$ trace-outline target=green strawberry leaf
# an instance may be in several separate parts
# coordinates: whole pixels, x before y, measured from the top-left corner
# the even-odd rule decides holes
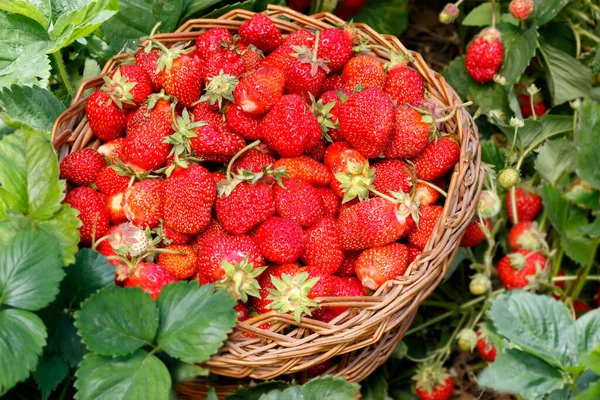
[[[590,369],[596,373],[596,374],[600,375],[600,347],[596,347],[596,348],[588,353],[584,354],[580,357],[580,361],[581,365],[586,367]]]
[[[562,389],[565,384],[561,371],[557,368],[530,354],[514,349],[508,349],[499,353],[493,363],[482,371],[478,379],[479,385],[483,387],[502,393],[519,394],[527,398],[540,398],[544,395],[554,391]]]
[[[51,131],[55,120],[65,109],[64,105],[49,91],[36,86],[30,87],[13,85],[9,88],[4,88],[0,89],[0,118],[8,125],[17,128],[31,128],[35,130],[49,134]]]
[[[237,317],[233,308],[235,300],[222,291],[215,292],[212,285],[198,285],[197,281],[175,283],[165,286],[157,299],[157,303],[160,314],[160,325],[157,340],[160,347],[170,355],[189,363],[199,363],[205,361],[219,349],[237,322]]]
[[[505,90],[502,85],[492,82],[481,84],[476,82],[470,78],[468,86],[468,97],[480,108],[476,111],[480,114],[486,114],[493,110],[499,110],[508,115],[509,108],[507,92]]]
[[[575,398],[575,400],[596,400],[600,398],[600,381],[594,381],[596,382],[592,383],[588,386],[587,387],[585,391],[580,391],[578,395]]]
[[[124,289],[117,286],[112,286],[103,289],[91,296],[81,304],[81,310],[75,313],[75,325],[78,329],[80,335],[90,351],[107,356],[121,356],[129,354],[146,345],[152,345],[158,328],[158,311],[154,302],[149,295],[140,288],[128,288]]]
[[[442,74],[450,86],[454,89],[461,99],[466,99],[468,95],[469,84],[472,80],[467,71],[465,65],[465,56],[460,56],[452,60],[447,67],[443,70]]]
[[[388,383],[386,370],[383,367],[378,369],[361,382],[361,387],[360,391],[361,395],[360,399],[365,400],[371,400],[388,399]]]
[[[481,157],[482,161],[493,166],[496,172],[500,171],[504,168],[505,164],[505,153],[494,143],[488,140],[481,140]]]
[[[461,24],[465,26],[490,26],[492,23],[492,5],[489,1],[476,7],[469,12],[462,21]],[[500,20],[500,7],[497,7],[496,12],[497,20]]]
[[[596,349],[597,351],[596,356],[600,358],[600,309],[594,309],[596,310],[589,311],[575,322],[575,326],[578,338],[577,342],[579,346],[579,353],[585,353],[590,352]],[[600,369],[600,364],[598,366]]]
[[[201,367],[197,365],[178,361],[174,366],[170,368],[173,382],[177,383],[189,381],[199,376],[209,376],[209,370]]]
[[[69,266],[66,270],[67,274],[63,284],[63,292],[70,300],[72,306],[77,307],[79,303],[100,289],[114,285],[115,267],[109,263],[108,259],[96,251],[89,249],[81,249],[76,255],[74,264]]]
[[[50,60],[44,52],[47,47],[47,43],[41,42],[30,46],[20,54],[14,60],[0,68],[0,87],[8,87],[12,85],[29,86],[37,85],[44,88],[48,86],[51,71]]]
[[[351,399],[358,395],[361,387],[356,383],[348,383],[342,378],[334,378],[330,376],[326,376],[314,379],[302,386],[292,386],[286,389],[272,391],[259,398],[262,400],[285,400],[308,399],[346,400]]]
[[[40,43],[45,43],[43,51],[39,51],[43,54],[51,45],[50,39],[46,30],[35,21],[22,15],[16,14],[11,14],[0,10],[0,70],[6,67],[23,53],[28,51],[31,48],[38,48]]]
[[[171,385],[171,381],[169,373],[162,361],[155,356],[142,350],[137,350],[134,354],[115,358],[91,354],[86,355],[81,363],[77,372],[75,386],[78,393],[74,396],[78,400],[120,400],[129,399],[162,400],[167,398]]]
[[[206,14],[202,14],[202,18],[218,18],[223,15],[232,10],[236,9],[253,10],[258,11],[258,0],[246,0],[246,1],[229,4],[223,6],[215,9]],[[285,1],[279,0],[280,5],[285,5]],[[276,1],[270,1],[270,3],[275,4],[278,2]],[[184,20],[184,18],[181,19]]]
[[[503,76],[506,81],[505,85],[511,87],[518,82],[535,53],[538,46],[537,39],[537,31],[535,25],[525,30],[511,24],[499,24],[497,28],[502,34],[502,41],[504,45],[504,59],[499,74]]]
[[[377,32],[383,34],[387,34],[398,35],[403,32],[408,28],[408,9],[406,0],[369,0],[357,15],[353,17],[354,22],[361,22],[367,24]]]
[[[193,17],[203,16],[204,17],[207,10],[219,3],[221,3],[221,0],[189,0],[186,7],[181,16],[180,20],[183,21]]]
[[[493,324],[497,332],[524,351],[543,360],[550,365],[559,366],[571,365],[577,356],[577,339],[573,333],[574,329],[574,321],[569,311],[565,305],[547,296],[537,295],[522,291],[511,291],[497,297],[493,300],[487,315]]]
[[[226,400],[257,400],[261,399],[263,395],[268,393],[274,390],[283,390],[289,387],[289,385],[287,382],[276,380],[269,381],[264,381],[260,382],[255,385],[248,387],[244,387],[240,386],[235,393],[227,394]]]
[[[584,101],[579,109],[579,115],[578,128],[575,133],[575,139],[577,143],[577,152],[576,156],[577,170],[579,177],[596,188],[600,190],[600,169],[598,168],[597,155],[600,154],[600,144],[597,137],[597,132],[600,132],[600,104],[589,100]]]
[[[25,16],[32,19],[42,26],[46,30],[50,23],[50,19],[52,12],[50,0],[3,0],[0,4],[0,10],[4,10],[8,12]]]
[[[33,311],[41,309],[53,301],[59,290],[59,284],[65,274],[62,267],[59,251],[52,238],[46,232],[27,230],[25,231],[16,231],[8,241],[0,247],[0,305],[7,305]]]
[[[69,367],[63,358],[57,355],[43,355],[39,360],[36,370],[33,375],[38,387],[42,394],[42,399],[47,400],[50,394],[68,375]]]
[[[533,13],[530,19],[532,19],[535,25],[541,26],[549,22],[555,18],[558,14],[569,2],[569,0],[534,0],[534,4],[535,4]]]
[[[559,179],[565,174],[572,172],[575,167],[575,162],[576,146],[572,141],[565,138],[561,138],[553,140],[548,140],[541,146],[535,162],[535,168],[542,177],[548,182],[556,185]]]
[[[552,115],[547,114],[535,120],[531,119],[525,119],[523,127],[518,129],[517,143],[524,149],[534,149],[546,140],[551,137],[572,131],[573,123],[573,117]],[[495,125],[512,141],[514,137],[514,128],[507,123],[493,116],[492,120]]]
[[[0,351],[0,397],[18,382],[25,380],[36,367],[43,348],[46,343],[46,330],[42,321],[34,314],[28,311],[13,309],[0,310],[0,349],[9,349]]]

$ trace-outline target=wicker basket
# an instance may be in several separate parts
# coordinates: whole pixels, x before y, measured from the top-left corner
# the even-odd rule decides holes
[[[223,347],[204,365],[215,374],[239,378],[270,379],[286,374],[295,374],[296,378],[302,379],[302,371],[336,355],[336,364],[326,372],[335,376],[344,376],[350,381],[360,381],[387,359],[413,321],[419,305],[439,284],[456,251],[463,232],[472,219],[483,180],[483,172],[480,166],[480,152],[477,129],[470,115],[459,108],[454,117],[445,123],[445,130],[455,132],[461,142],[461,156],[453,172],[443,213],[424,251],[409,267],[404,276],[383,285],[373,296],[352,298],[322,298],[316,300],[323,305],[349,306],[353,307],[327,324],[305,317],[299,325],[295,323],[293,316],[271,313],[258,316],[239,324]],[[91,132],[85,115],[86,95],[103,85],[102,77],[98,76],[81,84],[69,109],[58,118],[53,129],[53,143],[61,159],[70,152],[86,147],[98,147],[101,143]],[[430,99],[443,107],[462,103],[453,89],[449,87],[441,76],[430,69],[419,54],[408,51],[395,36],[377,34],[371,27],[358,23],[356,27],[370,42],[411,55],[415,59],[413,66],[423,76]],[[214,27],[223,27],[234,31],[254,13],[243,10],[234,10],[217,19],[198,19],[188,21],[174,33],[156,35],[156,39],[169,47],[178,42],[193,41],[200,31]],[[308,17],[284,7],[270,5],[266,13],[285,35],[300,29],[326,29],[344,21],[327,12]],[[110,60],[101,71],[103,75],[112,72],[128,54],[121,54]],[[384,61],[389,59],[389,53],[375,49],[375,55]],[[258,327],[267,321],[272,325],[267,332]],[[256,338],[244,337],[241,332],[252,332]]]

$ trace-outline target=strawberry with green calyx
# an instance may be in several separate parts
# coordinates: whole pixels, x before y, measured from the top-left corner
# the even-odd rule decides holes
[[[227,291],[234,298],[244,303],[248,302],[248,296],[260,298],[260,287],[256,278],[264,272],[267,268],[267,266],[255,268],[253,263],[249,262],[248,256],[245,256],[239,263],[231,263],[227,261],[222,261],[221,265],[225,274],[224,278],[216,283],[216,288]]]
[[[489,278],[483,274],[479,273],[473,275],[469,284],[469,290],[472,294],[477,296],[482,295],[486,293],[490,290],[491,286],[491,282]]]
[[[269,295],[269,290],[275,288],[271,279],[274,277],[281,279],[283,274],[287,274],[292,277],[301,273],[301,272],[305,272],[305,269],[299,267],[295,264],[285,264],[279,265],[269,266],[265,272],[257,278],[260,288],[259,292],[260,297],[251,299],[252,305],[259,314],[264,314],[273,310],[268,306],[273,302],[267,299]]]
[[[468,328],[464,328],[460,331],[459,331],[456,337],[457,345],[461,350],[466,351],[471,351],[475,348],[477,341],[477,336],[476,332],[472,329]]]
[[[123,107],[118,105],[115,99],[111,98],[105,90],[98,90],[89,97],[85,109],[90,128],[95,135],[100,139],[104,141],[109,141],[122,136],[126,129],[127,117],[127,111]]]
[[[497,349],[495,345],[489,340],[489,335],[488,330],[485,324],[480,324],[479,329],[477,336],[478,339],[476,345],[478,351],[481,357],[486,361],[490,363],[494,362],[497,354]]]
[[[354,150],[347,150],[340,155],[334,164],[334,171],[340,171],[334,173],[334,181],[332,181],[332,189],[338,195],[342,194],[342,204],[357,198],[361,201],[365,200],[369,198],[369,191],[373,186],[374,177],[375,170],[369,166],[368,160],[361,162],[361,157],[353,157],[354,152],[359,153]],[[345,165],[341,163],[346,160]]]
[[[391,49],[390,55],[391,59],[384,66],[385,70],[388,72],[384,86],[384,90],[398,106],[407,104],[413,106],[419,107],[424,99],[424,86],[423,79],[417,71],[408,67],[408,63],[414,63],[414,59],[408,55],[401,54]]]
[[[152,229],[159,225],[159,219],[163,218],[164,190],[163,181],[159,179],[144,179],[135,183],[127,190],[123,196],[123,208],[127,219],[135,224],[135,225]]]
[[[310,108],[320,125],[323,133],[323,139],[329,142],[339,141],[344,139],[339,129],[339,123],[338,118],[341,105],[347,100],[350,93],[349,91],[342,89],[343,90],[330,91],[324,92],[317,101],[311,96],[311,106]]]
[[[316,277],[310,278],[308,272],[302,272],[295,275],[282,274],[280,278],[271,275],[271,281],[274,287],[273,289],[268,289],[269,294],[266,300],[272,300],[268,307],[280,314],[294,313],[295,322],[300,323],[303,314],[312,316],[311,307],[318,307],[318,303],[309,298],[310,291],[320,278]]]
[[[147,47],[142,50],[137,52],[135,56],[135,64],[141,68],[146,72],[150,79],[152,84],[152,92],[159,92],[162,88],[159,75],[156,71],[157,69],[157,63],[160,56],[160,51],[151,47]]]
[[[98,240],[98,242],[94,245],[103,240],[107,240],[110,245],[116,254],[125,257],[137,257],[147,252],[151,246],[155,245],[149,232],[135,225],[130,222],[126,222],[119,225],[107,236]]]
[[[326,64],[326,60],[318,59],[317,54],[319,43],[319,33],[317,30],[315,44],[313,49],[303,46],[293,46],[294,52],[292,55],[297,59],[285,68],[285,74],[286,78],[285,89],[287,93],[296,94],[302,96],[305,101],[309,102],[311,98],[318,97],[321,93],[323,84],[329,69]]]
[[[254,14],[250,19],[240,26],[239,31],[239,35],[242,43],[246,45],[252,44],[262,51],[265,52],[270,52],[282,45],[283,39],[276,25],[272,22],[270,18],[262,14]]]
[[[507,290],[530,288],[536,288],[539,282],[546,281],[549,271],[546,267],[547,259],[541,253],[527,250],[517,250],[503,257],[498,263],[497,268],[499,277],[502,283]]]
[[[545,240],[545,233],[543,233],[539,230],[536,222],[530,221],[521,221],[513,226],[509,232],[508,239],[508,243],[513,250],[528,250],[539,251],[543,249],[547,252],[548,250],[548,246]]]
[[[99,171],[94,182],[99,191],[110,196],[116,193],[124,192],[129,186],[132,180],[129,176],[119,174],[116,169],[111,166],[104,165]]]
[[[229,44],[233,43],[233,38],[231,33],[227,29],[220,27],[211,28],[201,33],[195,41],[196,50],[201,58],[206,60],[224,44]]]
[[[107,90],[115,100],[123,103],[123,108],[133,108],[140,105],[152,92],[152,82],[146,71],[137,65],[133,64],[129,64],[120,66],[110,74],[110,77],[103,77]]]
[[[520,185],[522,186],[513,187],[507,194],[505,203],[505,207],[509,221],[515,224],[521,221],[532,221],[539,213],[542,207],[542,198],[528,185]]]
[[[446,369],[441,365],[436,363],[436,364],[425,363],[420,365],[413,377],[414,384],[416,389],[417,396],[423,400],[446,400],[450,398],[453,392],[453,380]]]
[[[206,102],[211,106],[217,105],[219,110],[222,110],[223,106],[223,99],[234,103],[234,91],[239,81],[236,76],[225,73],[221,70],[217,75],[213,76],[207,77],[207,82],[204,94],[199,99],[200,102]]]
[[[172,123],[172,129],[173,133],[164,139],[164,142],[172,146],[171,150],[168,156],[172,160],[170,164],[164,171],[168,177],[177,166],[187,168],[187,159],[192,157],[192,149],[191,140],[197,137],[196,129],[208,126],[207,122],[201,121],[194,121],[194,116],[189,114],[188,110],[184,108],[180,116],[176,115],[175,110],[175,105],[171,106]]]
[[[382,246],[377,246],[364,250],[358,257],[356,261],[356,274],[364,286],[375,291],[386,282],[395,279],[404,274],[408,266],[408,247],[399,243],[392,243]]]
[[[257,70],[264,58],[263,52],[257,48],[253,44],[247,46],[242,43],[235,43],[236,51],[242,58],[244,62],[245,68],[245,73],[251,73]]]
[[[106,162],[104,156],[97,151],[91,148],[84,148],[76,151],[66,156],[60,163],[60,174],[61,178],[65,179],[71,183],[78,186],[86,186],[95,182],[98,176],[103,169],[106,168]]]
[[[353,24],[344,24],[342,29],[338,28],[331,28],[322,30],[318,39],[318,57],[324,60],[332,73],[338,73],[342,71],[344,67],[354,55],[353,46],[355,38],[357,34]]]
[[[341,141],[339,142],[335,142],[328,146],[327,147],[324,156],[323,160],[323,164],[334,174],[334,170],[333,166],[336,160],[341,153],[345,150],[351,149],[351,146],[345,141]],[[367,159],[359,153],[358,153],[361,161],[363,162]]]

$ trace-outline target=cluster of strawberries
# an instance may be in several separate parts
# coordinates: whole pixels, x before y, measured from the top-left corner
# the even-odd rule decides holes
[[[140,286],[156,298],[164,285],[176,280],[197,279],[201,284],[213,283],[239,300],[239,319],[244,320],[253,312],[293,312],[298,319],[317,305],[313,298],[331,296],[363,296],[402,274],[425,246],[444,208],[437,203],[446,186],[445,177],[459,159],[460,147],[452,136],[439,133],[435,125],[453,113],[426,100],[423,80],[417,71],[407,66],[408,57],[395,54],[387,65],[363,51],[368,48],[351,26],[312,32],[303,29],[284,38],[270,19],[258,13],[239,28],[239,37],[220,27],[201,33],[192,49],[183,45],[169,48],[151,39],[132,64],[119,66],[106,80],[104,86],[90,96],[86,109],[88,126],[103,143],[98,149],[77,150],[61,161],[61,174],[73,187],[64,201],[79,210],[81,243],[99,249],[117,268],[117,282],[126,286]],[[328,322],[346,310],[342,307],[326,307],[312,312],[313,317]]]

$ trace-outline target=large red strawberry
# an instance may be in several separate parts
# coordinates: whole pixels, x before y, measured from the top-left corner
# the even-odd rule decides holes
[[[359,84],[363,89],[368,88],[378,88],[383,89],[386,79],[386,75],[382,62],[375,58],[367,55],[362,55],[351,59],[348,62],[345,66],[342,73],[342,78],[344,81],[344,88],[351,90],[355,90]]]
[[[412,231],[408,237],[408,242],[418,248],[423,249],[431,236],[438,220],[443,212],[443,206],[421,206],[419,210],[419,220],[416,229]]]
[[[388,72],[385,83],[384,90],[393,101],[399,106],[407,104],[416,107],[420,107],[424,99],[424,85],[423,80],[419,73],[407,65],[410,60],[410,57],[393,52],[392,51],[391,60],[385,67]]]
[[[155,300],[157,299],[163,287],[166,285],[177,281],[177,278],[164,268],[156,264],[148,263],[140,263],[136,265],[134,273],[127,278],[124,283],[124,287],[141,287],[146,292]]]
[[[411,107],[397,107],[395,110],[395,120],[394,129],[390,137],[390,141],[384,153],[386,158],[411,158],[416,156],[424,150],[430,140],[433,119],[428,115],[424,115]]]
[[[504,57],[504,46],[501,40],[501,34],[496,28],[485,28],[473,40],[469,45],[467,49],[465,63],[467,71],[472,78],[479,83],[483,83],[491,81],[501,65]]]
[[[303,254],[305,247],[302,228],[295,222],[289,218],[271,217],[264,222],[257,230],[255,236],[261,252],[266,259],[281,264],[294,262]]]
[[[372,158],[380,156],[387,146],[389,137],[393,129],[394,117],[393,104],[387,95],[380,88],[369,88],[353,94],[342,106],[339,114],[340,130],[343,135],[352,146],[367,158]]]
[[[158,226],[159,220],[163,218],[164,188],[163,181],[158,179],[144,179],[132,185],[125,193],[123,197],[123,207],[128,220],[139,226],[151,228]]]
[[[202,231],[209,223],[211,219],[211,211],[216,195],[216,186],[209,171],[199,165],[190,163],[187,168],[178,167],[164,180],[164,221],[165,225],[179,232],[190,234],[196,234]]]
[[[257,70],[264,58],[262,52],[253,45],[247,46],[242,43],[235,43],[236,50],[241,56],[244,61],[245,67],[245,73],[251,73]]]
[[[227,29],[220,27],[211,28],[199,35],[195,42],[196,47],[196,51],[201,58],[207,61],[213,53],[219,49],[221,44],[233,43],[233,38],[231,34]]]
[[[68,192],[63,202],[69,205],[80,212],[78,216],[82,224],[79,228],[80,238],[80,242],[84,244],[89,244],[103,236],[106,231],[109,227],[109,223],[110,217],[106,205],[99,193],[89,187],[78,187]]]
[[[320,31],[317,56],[324,60],[332,73],[338,73],[342,71],[350,59],[354,56],[353,47],[353,35],[351,27],[347,29],[331,28]]]
[[[266,113],[280,100],[283,95],[285,83],[285,77],[283,71],[275,68],[263,67],[257,70],[253,73],[242,78],[236,87],[234,93],[235,104],[244,112],[253,115],[261,115]]]
[[[340,266],[344,258],[344,254],[339,242],[337,223],[336,219],[332,217],[323,217],[304,231],[304,240],[306,248],[301,260],[308,265],[307,269],[312,276],[324,276],[333,274]]]
[[[147,48],[149,49],[140,51],[136,54],[135,61],[136,65],[143,69],[151,79],[153,92],[158,92],[161,90],[162,86],[159,75],[157,72],[157,63],[160,56],[160,51],[157,49]]]
[[[544,246],[545,242],[544,234],[538,230],[537,222],[527,221],[521,221],[512,227],[508,236],[508,243],[513,250],[531,250],[538,251]]]
[[[104,90],[98,90],[89,97],[86,106],[86,115],[92,132],[100,139],[104,141],[112,140],[122,136],[126,128],[126,118],[127,112],[123,107],[118,105],[114,99],[110,97],[108,93]]]
[[[532,221],[540,211],[542,207],[542,198],[532,190],[524,186],[514,187],[516,214],[516,220],[513,214],[512,189],[507,193],[506,198],[505,206],[509,221],[515,223],[518,221]]]
[[[395,159],[387,159],[373,162],[371,166],[374,171],[374,176],[373,185],[377,191],[387,194],[390,192],[397,192],[410,193],[413,184],[411,179],[409,167],[404,161]]]
[[[300,180],[284,178],[282,181],[282,186],[277,185],[273,189],[275,204],[278,215],[291,219],[301,226],[306,227],[311,225],[317,221],[323,214],[323,204],[322,199],[318,191],[308,183]]]
[[[123,192],[128,188],[131,178],[127,176],[123,176],[118,174],[115,169],[105,165],[100,169],[96,178],[94,182],[99,191],[108,195],[112,195],[116,193]]]
[[[104,78],[109,94],[122,103],[124,108],[133,108],[139,106],[152,92],[152,82],[150,77],[144,69],[135,64],[121,65],[111,73],[109,78]]]
[[[261,14],[254,14],[250,19],[240,26],[239,33],[242,43],[246,45],[252,44],[264,52],[271,52],[281,45],[283,39],[278,29],[268,16]]]
[[[286,158],[282,158],[276,161],[273,166],[275,168],[283,168],[290,178],[301,180],[315,186],[326,186],[330,183],[332,176],[325,166],[312,158],[305,156],[298,156],[300,157]]]
[[[413,379],[417,395],[422,400],[448,400],[452,395],[454,387],[453,378],[449,375],[447,370],[438,364],[423,363],[417,370]]]
[[[367,249],[360,254],[356,261],[356,274],[364,286],[370,289],[375,290],[389,280],[392,280],[404,274],[408,266],[408,247],[399,243],[392,243],[387,245],[374,247]]]
[[[484,229],[482,229],[482,221],[477,219],[469,225],[465,230],[460,242],[460,247],[473,247],[485,240],[486,236]],[[492,228],[492,219],[488,219],[483,222],[486,232],[490,232]]]
[[[207,61],[204,70],[204,78],[207,83],[206,88],[206,93],[201,99],[208,97],[212,93],[222,91],[226,91],[223,89],[230,88],[231,95],[238,81],[236,77],[240,77],[246,70],[245,60],[235,50],[223,48],[218,49],[220,50],[215,51]]]
[[[344,83],[343,79],[341,75],[331,75],[326,78],[326,79],[323,85],[323,92],[325,92],[334,90],[342,90],[344,85]]]
[[[205,231],[198,235],[192,243],[192,245],[197,253],[198,253],[208,244],[212,242],[215,237],[226,234],[223,228],[218,221],[213,219],[209,224],[205,230]]]
[[[181,48],[178,47],[173,49],[164,49],[162,54],[158,61],[158,68],[160,71],[160,80],[165,92],[169,95],[174,96],[178,99],[180,103],[186,107],[190,107],[201,98],[202,88],[204,81],[204,66],[200,59],[185,54],[181,54]]]
[[[261,135],[266,144],[278,153],[281,157],[296,157],[301,155],[307,150],[317,145],[321,137],[321,129],[316,119],[311,112],[300,96],[294,94],[283,96],[279,101],[269,112],[263,120],[261,127],[262,132]]]
[[[282,45],[276,49],[263,60],[260,66],[263,67],[269,67],[278,69],[284,71],[292,63],[297,59],[293,55],[295,52],[294,47],[303,47],[314,48],[315,36],[311,33],[305,30],[299,30],[292,33],[287,37],[285,39]]]
[[[243,112],[241,108],[235,104],[228,104],[225,113],[227,128],[233,132],[248,140],[257,140],[261,139],[261,132],[260,125],[262,121],[262,116],[253,115]]]
[[[338,225],[340,237],[340,243],[345,250],[359,250],[375,246],[381,246],[391,243],[408,234],[414,227],[414,219],[402,204],[395,204],[385,198],[373,198],[351,206],[340,211]]]
[[[221,189],[224,186],[218,185],[219,193],[217,197],[215,206],[217,219],[222,225],[227,232],[238,235],[244,234],[254,227],[260,224],[270,217],[274,215],[276,211],[272,188],[270,184],[259,182],[255,184],[248,182],[241,182],[229,193]]]
[[[102,169],[107,166],[103,155],[94,149],[87,148],[78,150],[66,156],[60,163],[60,176],[76,186],[87,186],[94,182]]]
[[[457,142],[453,139],[449,137],[442,137],[435,141],[430,142],[421,153],[411,160],[415,166],[416,174],[417,178],[429,181],[437,179],[447,174],[454,166],[457,162],[460,156],[460,148]]]
[[[341,203],[341,199],[330,189],[326,187],[317,187],[317,189],[322,198],[323,202],[324,215],[329,216],[337,217]]]
[[[169,245],[165,247],[166,252],[159,253],[157,264],[163,267],[178,279],[187,279],[197,273],[198,267],[198,258],[192,247],[188,245]],[[178,252],[184,254],[175,254],[170,252]]]
[[[536,280],[538,275],[543,274],[546,267],[546,259],[541,253],[527,250],[517,250],[503,257],[498,263],[497,267],[498,275],[502,283],[507,290],[518,289],[524,288]]]

